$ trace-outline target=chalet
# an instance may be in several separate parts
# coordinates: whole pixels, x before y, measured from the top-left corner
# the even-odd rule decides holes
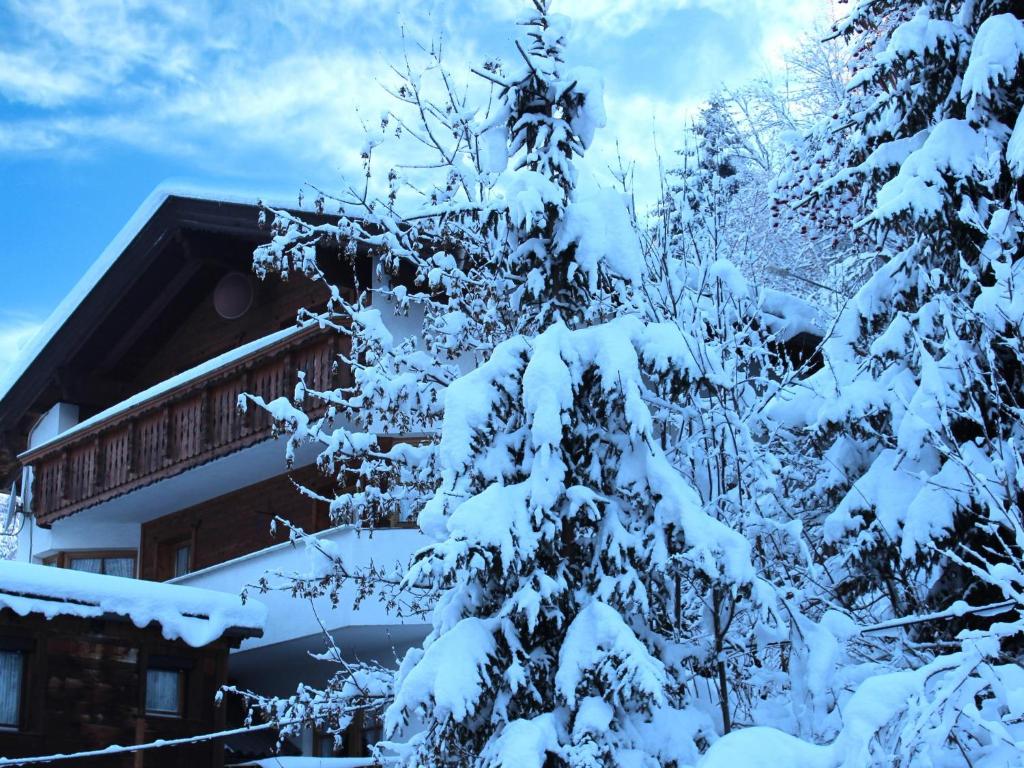
[[[280,516],[324,539],[351,565],[401,563],[424,542],[418,530],[394,524],[367,533],[331,525],[325,506],[295,492],[291,479],[315,481],[315,449],[297,452],[292,469],[285,473],[284,446],[261,408],[237,409],[238,396],[247,391],[268,400],[293,392],[298,371],[318,390],[342,384],[350,373],[334,364],[345,340],[341,335],[295,324],[298,308],[323,306],[328,296],[306,278],[256,280],[251,273],[252,250],[266,239],[255,201],[163,187],[152,194],[61,305],[19,362],[0,378],[0,489],[16,486],[22,513],[7,517],[17,532],[16,562],[0,569],[0,755],[65,752],[215,731],[233,725],[231,713],[213,707],[213,693],[224,681],[264,694],[288,695],[299,682],[322,682],[334,669],[309,655],[323,650],[323,629],[330,631],[344,656],[391,663],[427,633],[423,624],[398,621],[373,601],[298,601],[282,590],[256,596],[266,609],[237,605],[239,591],[270,572],[309,570],[308,553],[273,533],[270,520]],[[273,735],[240,738],[99,760],[102,765],[218,764],[226,747],[231,762],[256,765],[273,750]],[[792,357],[811,356],[818,340],[807,307],[774,294],[764,308]],[[372,283],[370,257],[344,268],[340,259],[325,259],[331,281],[345,291]],[[340,752],[361,758],[376,734],[374,722],[353,725]],[[338,749],[312,732],[288,749],[296,755],[329,755]]]
[[[259,281],[251,274],[252,251],[270,235],[260,227],[256,201],[162,187],[150,196],[58,309],[21,359],[0,381],[0,489],[17,484],[21,498],[16,557],[22,568],[79,570],[83,585],[155,582],[172,593],[236,595],[268,572],[309,570],[307,552],[271,532],[271,519],[280,516],[324,538],[351,563],[391,564],[403,560],[422,543],[416,530],[395,526],[361,534],[347,527],[332,527],[325,506],[297,494],[290,478],[314,480],[315,449],[300,454],[287,474],[283,441],[273,434],[271,419],[259,409],[237,410],[238,395],[246,391],[269,399],[292,392],[299,370],[318,388],[342,383],[348,374],[333,365],[343,339],[336,334],[296,326],[297,309],[325,304],[327,294],[303,276]],[[267,694],[290,694],[298,682],[324,680],[334,669],[308,655],[323,650],[322,623],[349,657],[391,662],[427,631],[421,624],[396,622],[379,605],[297,601],[282,591],[258,596],[268,611],[265,625],[230,628],[198,649],[165,637],[159,621],[122,620],[116,612],[23,611],[0,602],[0,697],[24,697],[26,708],[0,728],[0,755],[82,750],[95,745],[134,743],[175,733],[216,731],[225,719],[212,708],[214,689],[224,681]],[[147,659],[180,659],[210,672],[188,689],[189,705],[156,718],[147,708],[147,693],[155,690]],[[230,756],[258,758],[271,752],[273,735],[227,741]],[[344,272],[339,259],[331,280],[344,288],[370,282],[369,259]],[[343,753],[360,757],[375,724],[365,722],[345,742]],[[312,733],[291,752],[330,755],[332,747]],[[49,592],[11,589],[23,598],[79,605],[54,591],[52,577]],[[22,674],[4,666],[3,648],[20,653],[34,646]],[[157,754],[188,753],[194,747],[139,753],[134,764],[163,765]],[[8,571],[0,571],[0,591],[8,590]],[[67,738],[58,743],[47,736],[58,730]]]

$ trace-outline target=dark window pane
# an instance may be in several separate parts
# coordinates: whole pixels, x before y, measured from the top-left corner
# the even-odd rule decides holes
[[[146,684],[146,711],[149,713],[177,715],[181,713],[180,690],[181,670],[148,669]]]
[[[11,727],[15,727],[19,724],[20,714],[20,706],[22,695],[23,657],[22,653],[15,651],[0,652],[0,725]]]
[[[181,545],[175,551],[175,557],[174,576],[177,577],[189,573],[190,569],[190,545]]]

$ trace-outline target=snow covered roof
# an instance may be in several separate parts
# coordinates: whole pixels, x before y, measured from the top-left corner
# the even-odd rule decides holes
[[[172,197],[223,203],[255,206],[260,199],[272,206],[296,210],[296,200],[281,202],[285,197],[259,195],[235,190],[204,187],[176,181],[168,181],[158,186],[142,203],[83,276],[57,307],[14,362],[0,377],[0,401],[6,396],[40,353],[58,333],[83,301],[117,262],[125,251],[161,207]]]
[[[140,629],[156,621],[167,640],[181,640],[193,647],[205,646],[227,634],[237,637],[261,636],[266,618],[266,609],[261,603],[251,600],[244,602],[236,595],[197,588],[91,573],[21,562],[0,561],[0,608],[8,608],[18,615],[40,614],[49,619],[59,616],[90,618],[117,616],[131,621]]]

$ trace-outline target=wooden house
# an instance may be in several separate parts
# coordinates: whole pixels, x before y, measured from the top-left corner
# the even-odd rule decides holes
[[[312,386],[324,388],[344,383],[349,372],[334,365],[345,341],[342,335],[296,326],[297,310],[324,305],[326,292],[302,276],[261,281],[252,274],[252,251],[271,234],[260,226],[256,200],[163,187],[150,196],[58,309],[18,364],[0,380],[0,489],[18,484],[25,514],[18,535],[16,560],[118,579],[167,583],[234,595],[270,571],[305,570],[308,555],[271,530],[272,518],[282,517],[329,540],[352,563],[396,564],[421,545],[421,533],[392,525],[363,537],[350,527],[332,527],[325,506],[296,493],[292,480],[315,480],[315,448],[298,452],[292,469],[286,471],[284,441],[274,435],[270,416],[256,407],[240,413],[236,402],[243,391],[272,399],[292,392],[300,370]],[[0,626],[12,636],[80,631],[93,645],[70,647],[55,639],[71,682],[34,701],[19,724],[0,731],[0,755],[14,754],[5,747],[48,752],[169,735],[175,730],[167,719],[151,725],[140,702],[139,657],[195,657],[195,670],[212,664],[209,681],[193,688],[209,703],[189,709],[211,733],[224,721],[212,706],[213,684],[225,681],[266,694],[291,694],[299,681],[324,681],[335,669],[308,654],[323,650],[322,623],[347,655],[390,662],[427,631],[422,624],[397,622],[381,606],[365,603],[356,611],[349,601],[297,601],[281,591],[259,597],[270,612],[263,633],[227,633],[200,653],[160,648],[158,631],[110,618],[84,620],[1,613]],[[124,677],[116,726],[72,728],[73,720],[91,717],[73,701],[112,695],[108,675]],[[325,253],[324,263],[333,282],[348,291],[371,281],[369,256],[352,265]],[[230,754],[257,757],[274,748],[274,735],[227,742]],[[59,744],[35,737],[37,719],[52,711],[67,738]],[[288,748],[308,755],[336,751],[315,733]],[[340,750],[354,757],[364,753],[366,723],[355,729]],[[146,720],[144,733],[127,720]]]

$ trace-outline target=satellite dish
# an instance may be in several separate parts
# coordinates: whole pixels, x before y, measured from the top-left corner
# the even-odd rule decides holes
[[[12,483],[11,489],[5,505],[3,505],[2,514],[2,527],[0,527],[0,531],[6,532],[11,530],[14,521],[19,510],[18,497],[15,483]]]

